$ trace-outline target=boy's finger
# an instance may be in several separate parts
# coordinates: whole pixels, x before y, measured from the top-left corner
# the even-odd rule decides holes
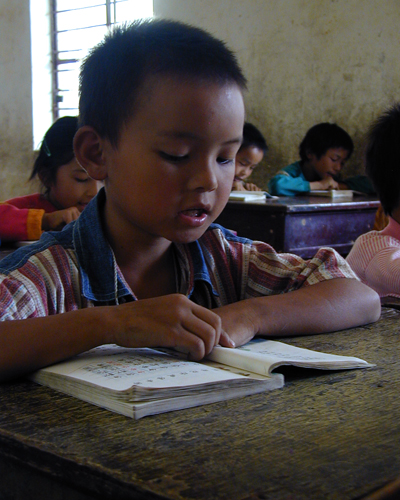
[[[235,342],[231,339],[231,338],[226,332],[222,330],[221,333],[219,341],[219,344],[224,347],[235,348],[236,346]]]
[[[215,326],[193,315],[193,316],[182,324],[183,327],[189,335],[187,339],[188,345],[196,352],[196,356],[200,356],[200,359],[211,352],[214,346],[218,343],[220,336],[220,325],[217,330]]]

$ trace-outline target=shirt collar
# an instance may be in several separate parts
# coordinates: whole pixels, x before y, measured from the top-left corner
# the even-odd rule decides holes
[[[83,295],[88,299],[94,301],[118,301],[122,297],[129,295],[132,297],[132,292],[119,274],[113,252],[105,236],[102,225],[102,214],[106,199],[104,187],[85,209],[75,223],[73,229],[73,242],[80,263]],[[193,292],[196,281],[201,280],[207,282],[210,286],[214,295],[218,295],[213,286],[203,249],[198,240],[186,245],[175,245],[178,262],[178,267],[181,271],[181,281],[180,292],[190,296]]]
[[[105,237],[101,222],[102,218],[102,213],[105,202],[105,192],[103,187],[94,199],[85,209],[75,223],[73,230],[73,240],[75,248],[81,268],[82,292],[87,299],[95,301],[111,301],[126,295],[132,295],[126,285],[119,279],[113,252]]]

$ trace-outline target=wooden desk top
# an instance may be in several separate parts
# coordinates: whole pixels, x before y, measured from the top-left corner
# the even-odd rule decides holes
[[[304,371],[300,381],[287,372],[285,388],[267,393],[146,418],[135,421],[26,381],[0,385],[0,470],[2,498],[12,498],[80,500],[88,498],[131,499],[177,499],[303,500],[358,499],[400,476],[400,311],[384,309],[383,317],[375,324],[336,333],[287,339],[290,343],[303,347],[359,357],[376,364],[375,368],[337,372]],[[21,495],[7,496],[7,492],[17,490]]]
[[[267,199],[264,201],[246,202],[236,201],[228,201],[229,208],[241,209],[239,208],[249,207],[253,210],[259,210],[267,212],[300,213],[304,212],[350,210],[377,209],[380,203],[376,196],[356,196],[351,199],[336,200],[326,197],[322,197],[307,195],[302,196],[288,197],[280,197],[276,199]]]

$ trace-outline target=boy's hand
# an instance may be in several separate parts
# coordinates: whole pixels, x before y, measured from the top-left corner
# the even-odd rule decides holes
[[[339,184],[332,177],[328,177],[320,181],[310,182],[310,189],[311,191],[316,190],[320,190],[339,189]]]
[[[220,316],[211,311],[190,301],[186,296],[179,294],[175,294],[155,298],[139,300],[118,306],[112,309],[117,313],[117,324],[113,327],[112,338],[111,342],[126,347],[172,347],[188,353],[190,359],[199,360],[211,352],[215,345],[220,343],[227,347],[234,347],[233,343],[222,329]]]
[[[222,327],[228,337],[229,340],[234,342],[235,346],[239,346],[248,342],[259,332],[254,321],[254,315],[252,314],[251,303],[249,300],[244,300],[212,310],[222,319]],[[221,336],[220,345],[226,347],[234,347],[225,343],[225,340]]]
[[[70,208],[57,211],[50,213],[44,213],[42,220],[42,231],[56,230],[60,230],[66,225],[71,222],[75,220],[79,217],[80,213],[77,207],[70,207]]]

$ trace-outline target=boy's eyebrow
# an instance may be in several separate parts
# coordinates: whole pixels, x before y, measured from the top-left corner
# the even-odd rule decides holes
[[[188,132],[163,132],[163,133],[156,134],[161,137],[169,137],[181,139],[181,138],[186,139],[197,139],[200,137],[195,134]],[[242,142],[242,136],[240,136],[240,137],[228,140],[223,143],[224,145],[233,144],[241,144]]]

